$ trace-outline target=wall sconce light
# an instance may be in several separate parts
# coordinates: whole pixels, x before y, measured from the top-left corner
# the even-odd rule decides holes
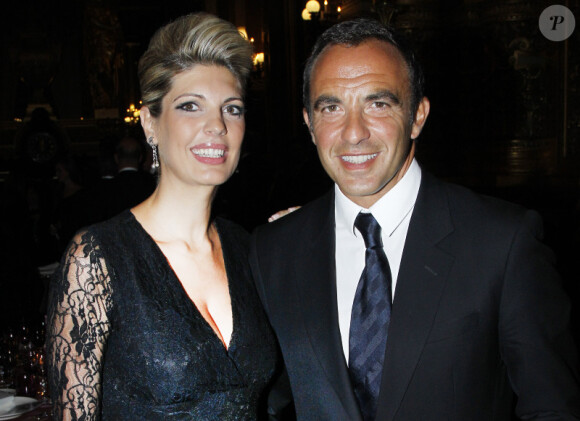
[[[265,76],[264,75],[264,67],[265,57],[264,52],[259,52],[253,55],[253,72],[254,70],[256,76],[261,77]]]
[[[264,54],[263,52],[259,52],[254,55],[253,62],[255,66],[262,65],[264,62]]]
[[[237,28],[239,33],[247,40],[248,40],[248,35],[245,27],[243,26],[241,26]]]
[[[302,19],[306,21],[310,21],[313,17],[317,18],[321,8],[319,2],[315,0],[311,0],[306,3],[305,7],[302,12]]]
[[[131,124],[135,124],[139,122],[140,113],[140,109],[137,109],[134,104],[130,104],[129,108],[126,111],[126,116],[124,119],[125,123]],[[140,103],[141,105],[141,100]]]
[[[306,10],[311,14],[320,12],[320,5],[318,1],[314,0],[311,0],[306,3]]]
[[[304,21],[317,21],[324,22],[327,24],[331,24],[340,21],[342,9],[342,0],[332,0],[334,1],[325,0],[321,2],[314,0],[309,0],[305,5],[305,7],[302,11],[301,16]]]

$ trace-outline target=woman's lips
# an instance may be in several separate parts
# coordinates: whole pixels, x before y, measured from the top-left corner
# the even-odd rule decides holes
[[[204,144],[202,145],[196,145],[190,149],[194,157],[199,161],[203,163],[210,164],[220,164],[225,162],[227,154],[228,149],[226,145],[220,144]]]

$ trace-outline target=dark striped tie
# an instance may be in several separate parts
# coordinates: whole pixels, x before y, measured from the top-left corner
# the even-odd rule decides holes
[[[349,345],[349,371],[355,394],[365,421],[374,419],[376,411],[388,330],[391,314],[391,274],[389,264],[383,248],[381,237],[381,227],[371,213],[359,213],[355,221],[355,227],[361,232],[366,246],[365,259],[365,267],[359,281],[353,304],[350,328]]]

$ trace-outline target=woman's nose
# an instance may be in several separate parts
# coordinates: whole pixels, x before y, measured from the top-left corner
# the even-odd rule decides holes
[[[224,121],[222,116],[216,114],[208,117],[205,127],[205,132],[212,135],[221,136],[227,134],[227,128]]]

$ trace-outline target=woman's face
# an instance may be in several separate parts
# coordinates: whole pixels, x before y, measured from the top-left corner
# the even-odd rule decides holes
[[[241,89],[237,80],[229,70],[222,66],[209,65],[196,65],[195,67],[176,75],[173,79],[172,87],[162,101],[162,113],[156,118],[152,118],[147,110],[143,115],[143,123],[147,136],[153,136],[155,142],[158,146],[162,179],[174,179],[187,184],[207,186],[216,186],[225,182],[233,173],[238,163],[245,128],[244,107]]]

